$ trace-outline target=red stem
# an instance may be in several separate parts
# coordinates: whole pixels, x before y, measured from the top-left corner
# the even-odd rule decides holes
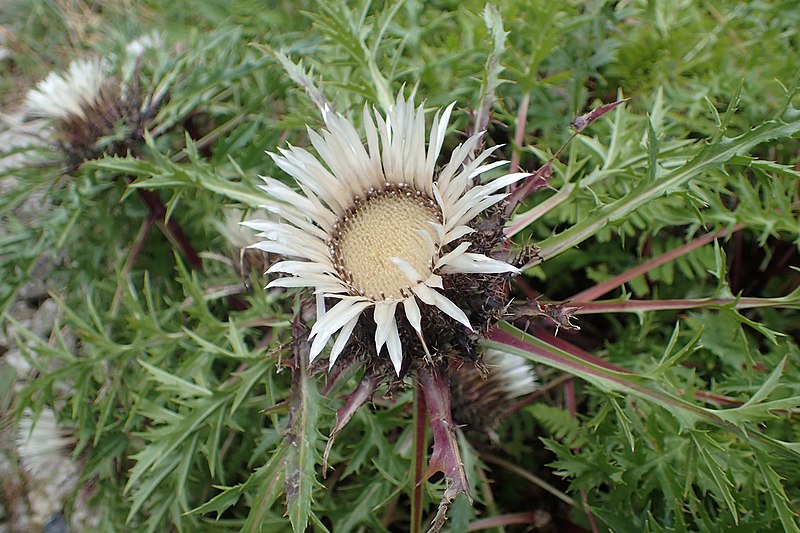
[[[607,281],[580,292],[571,297],[568,301],[579,301],[584,302],[591,301],[617,288],[625,283],[658,267],[709,243],[718,238],[739,230],[743,228],[744,224],[738,224],[731,228],[727,228],[710,233],[643,263]]]
[[[414,431],[414,463],[412,501],[411,508],[412,512],[411,521],[411,529],[412,533],[419,533],[422,529],[422,506],[425,481],[425,469],[424,469],[427,445],[426,433],[427,425],[427,413],[425,400],[421,384],[417,381],[415,392],[414,420],[415,424]]]
[[[199,272],[203,272],[203,265],[201,259],[193,247],[189,239],[178,222],[172,217],[165,222],[167,210],[165,205],[161,199],[155,192],[146,189],[136,188],[137,192],[144,203],[148,208],[152,216],[158,223],[164,234],[171,243],[180,251],[191,267]]]

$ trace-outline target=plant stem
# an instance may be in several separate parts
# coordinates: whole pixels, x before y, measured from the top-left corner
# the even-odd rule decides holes
[[[425,480],[425,461],[427,445],[426,431],[427,427],[427,414],[425,400],[421,384],[417,380],[414,397],[414,432],[413,445],[414,449],[413,480],[411,504],[411,533],[418,533],[422,532],[422,509]]]
[[[580,292],[571,297],[567,301],[580,301],[585,302],[594,300],[631,280],[709,243],[718,238],[726,236],[743,228],[744,224],[738,224],[730,228],[726,228],[707,234],[681,246],[643,263],[620,274],[611,279]]]
[[[171,216],[169,220],[165,221],[167,210],[165,205],[159,196],[153,191],[140,188],[136,188],[137,192],[144,203],[150,211],[151,215],[157,222],[161,230],[174,247],[178,249],[187,261],[191,267],[199,272],[203,271],[202,259],[198,255],[187,236],[178,222]]]
[[[744,309],[778,307],[800,308],[800,298],[790,295],[785,297],[773,298],[718,298],[696,299],[650,300],[599,301],[595,302],[585,301],[570,301],[569,305],[576,308],[574,315],[606,313],[630,313],[650,311],[675,310],[683,310],[712,307],[724,307],[728,306],[738,309]]]

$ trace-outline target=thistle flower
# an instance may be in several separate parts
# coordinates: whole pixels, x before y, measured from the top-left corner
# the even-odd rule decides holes
[[[511,400],[530,394],[539,389],[533,369],[524,358],[507,352],[487,348],[483,356],[484,373],[477,373],[474,369],[463,366],[453,373],[450,384],[452,396],[452,413],[455,424],[465,425],[469,428],[485,432],[494,438],[493,430],[507,411]]]
[[[80,466],[71,458],[71,452],[75,445],[75,441],[70,431],[59,425],[54,413],[50,408],[44,407],[35,418],[30,408],[26,410],[18,425],[16,439],[16,450],[24,473],[27,497],[23,507],[26,511],[26,519],[33,530],[60,531],[67,528],[63,513],[65,503],[70,502],[70,524],[73,531],[97,530],[102,515],[97,507],[89,507],[98,486],[89,481],[79,486]]]
[[[28,92],[23,107],[26,119],[43,118],[51,120],[57,133],[56,140],[70,163],[75,164],[105,154],[120,154],[142,141],[144,121],[152,113],[143,104],[143,98],[135,75],[129,83],[123,84],[111,74],[111,67],[99,58],[74,60],[64,73],[52,72],[33,89]]]
[[[435,113],[427,146],[424,111],[399,95],[385,118],[375,110],[374,117],[365,106],[363,117],[366,148],[352,123],[337,113],[326,113],[326,130],[318,133],[309,128],[308,134],[318,157],[301,148],[290,146],[271,156],[277,165],[296,180],[302,194],[275,179],[265,177],[266,209],[280,217],[281,221],[255,220],[244,223],[265,239],[253,247],[292,258],[274,264],[267,272],[290,274],[270,282],[267,287],[312,287],[318,299],[318,318],[311,331],[311,361],[319,355],[337,332],[328,360],[331,367],[348,344],[359,323],[371,338],[377,355],[385,348],[398,377],[404,365],[404,350],[411,344],[400,341],[406,322],[430,357],[426,305],[445,315],[451,326],[463,331],[474,331],[466,306],[455,303],[465,297],[452,283],[460,276],[468,275],[491,284],[518,271],[515,266],[488,256],[498,239],[487,239],[468,224],[506,196],[497,192],[528,174],[510,174],[471,188],[473,179],[505,162],[486,163],[494,148],[468,159],[481,142],[482,132],[472,136],[453,151],[449,162],[437,173],[437,161],[454,104]],[[374,326],[361,320],[371,314]],[[478,296],[485,287],[471,286]],[[325,313],[326,301],[336,303]]]
[[[16,438],[17,452],[25,472],[36,479],[47,479],[55,472],[61,469],[62,464],[70,462],[68,450],[74,444],[66,431],[58,425],[52,410],[44,408],[35,420],[31,411],[27,410],[20,420]]]

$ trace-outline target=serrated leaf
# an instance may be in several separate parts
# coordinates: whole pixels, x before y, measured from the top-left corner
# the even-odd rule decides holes
[[[704,433],[691,432],[691,439],[695,444],[701,464],[703,464],[712,477],[719,492],[737,524],[739,520],[735,500],[730,490],[732,484],[727,475],[720,464],[709,449],[714,447],[715,443]]]
[[[755,394],[741,407],[744,408],[760,402],[770,395],[778,385],[780,378],[784,371],[789,358],[788,353],[773,371],[768,378]]]
[[[755,451],[755,458],[767,484],[767,493],[778,515],[785,532],[790,533],[796,533],[800,532],[797,512],[790,507],[791,503],[781,483],[782,479],[775,471],[770,464],[769,458],[764,453],[759,451]]]
[[[785,113],[786,121],[766,121],[749,131],[735,138],[724,138],[714,143],[703,146],[693,158],[678,168],[665,174],[655,182],[645,181],[639,184],[623,197],[603,206],[566,230],[548,238],[540,243],[539,260],[544,261],[569,249],[596,234],[610,222],[621,220],[653,199],[663,195],[678,192],[691,180],[697,177],[710,168],[719,167],[761,143],[778,138],[788,137],[800,131],[800,115],[791,109]],[[611,153],[605,161],[612,161]]]

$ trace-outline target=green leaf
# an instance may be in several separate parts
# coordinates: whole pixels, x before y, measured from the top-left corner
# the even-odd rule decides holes
[[[767,488],[766,492],[772,502],[774,507],[777,512],[785,532],[790,533],[796,533],[800,532],[800,528],[798,525],[798,513],[789,506],[792,504],[785,491],[781,482],[782,478],[775,471],[770,464],[769,457],[762,452],[756,450],[754,456],[763,475],[767,483]]]
[[[689,181],[699,177],[710,168],[720,167],[739,155],[759,144],[778,138],[788,137],[800,131],[800,114],[791,108],[784,114],[786,121],[773,120],[764,122],[746,133],[734,138],[724,138],[719,141],[705,146],[690,160],[677,169],[665,174],[655,182],[644,181],[636,186],[625,196],[599,208],[589,216],[560,233],[546,239],[540,243],[539,258],[544,261],[569,249],[594,235],[611,222],[623,219],[653,199],[681,191]]]
[[[691,432],[690,436],[696,447],[700,459],[714,480],[717,490],[724,500],[734,519],[737,524],[739,520],[734,498],[730,490],[733,485],[729,479],[722,466],[715,456],[714,451],[717,445],[706,433],[696,432]]]
[[[206,388],[187,381],[154,366],[138,358],[137,362],[150,373],[155,380],[163,385],[165,390],[175,393],[183,397],[191,398],[200,396],[207,397],[211,397],[214,393]]]

